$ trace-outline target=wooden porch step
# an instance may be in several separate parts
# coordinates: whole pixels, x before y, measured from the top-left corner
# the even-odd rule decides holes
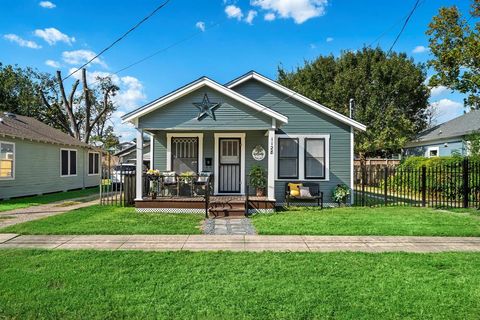
[[[245,217],[245,209],[239,209],[221,208],[218,208],[214,209],[209,209],[209,213],[210,217],[215,218],[231,217],[232,218],[241,218]]]

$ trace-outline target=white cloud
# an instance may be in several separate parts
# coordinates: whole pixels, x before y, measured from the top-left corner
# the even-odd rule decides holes
[[[74,37],[70,37],[67,35],[59,31],[58,29],[54,28],[47,28],[43,29],[38,29],[34,31],[34,34],[38,37],[42,38],[45,41],[50,45],[53,45],[57,43],[55,42],[64,42],[70,45],[74,42],[75,42],[75,38]]]
[[[54,60],[50,60],[50,59],[45,61],[45,65],[49,66],[53,68],[60,68],[60,66],[59,62],[58,62]]]
[[[85,63],[91,59],[96,55],[95,52],[87,50],[75,50],[73,51],[64,51],[62,54],[63,61],[69,64],[76,65]],[[106,63],[99,57],[91,62],[91,64],[97,64],[105,68],[107,67]]]
[[[195,24],[196,28],[197,28],[203,32],[205,31],[205,22],[201,21],[199,21]]]
[[[446,87],[441,85],[439,86],[438,86],[430,88],[431,92],[431,96],[434,97],[441,95],[448,92],[450,90]]]
[[[463,114],[464,108],[463,103],[444,98],[446,99],[441,99],[430,104],[430,108],[435,109],[435,114],[437,115],[438,119],[437,118],[438,123],[442,123],[446,121],[450,120]]]
[[[55,4],[49,1],[41,1],[40,0],[39,5],[44,8],[51,9],[55,8],[56,6]]]
[[[5,39],[18,44],[18,45],[22,47],[26,47],[34,49],[38,49],[43,48],[35,42],[34,41],[26,40],[22,38],[15,34],[5,34],[4,37]]]
[[[311,43],[310,46],[311,49],[316,49],[317,47],[315,44]]]
[[[271,13],[268,13],[264,15],[264,19],[267,21],[271,21],[275,20],[276,17],[275,14],[270,12]]]
[[[261,9],[276,13],[279,17],[287,19],[288,18],[292,18],[298,25],[312,18],[322,16],[326,13],[327,0],[252,0],[251,3],[254,6],[260,7]],[[265,15],[265,19],[269,21],[267,18]]]
[[[335,39],[332,37],[327,37],[326,40],[327,44],[329,42],[331,42]]]
[[[416,46],[412,51],[412,53],[423,53],[429,51],[429,48],[419,45],[421,46]]]
[[[229,5],[225,7],[225,13],[227,14],[228,18],[234,18],[240,21],[242,19],[243,15],[242,10],[238,7],[234,5]]]
[[[245,17],[245,22],[249,24],[252,24],[253,20],[257,15],[257,11],[253,10],[249,10],[249,11],[246,18]]]

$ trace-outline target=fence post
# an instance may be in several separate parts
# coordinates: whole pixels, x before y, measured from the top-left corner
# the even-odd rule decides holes
[[[422,166],[421,177],[421,191],[422,203],[422,207],[425,207],[426,205],[426,166]]]
[[[387,165],[384,169],[384,201],[386,207],[388,203],[388,187],[387,189],[388,183],[388,169]]]
[[[469,167],[468,158],[465,157],[463,160],[463,165],[462,163],[463,169],[463,207],[468,209],[469,205]]]
[[[361,166],[361,183],[362,201],[362,206],[365,206],[365,188],[366,170],[366,166]]]

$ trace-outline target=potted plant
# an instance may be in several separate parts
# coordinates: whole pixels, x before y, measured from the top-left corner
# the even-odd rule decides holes
[[[347,185],[343,184],[339,184],[333,189],[332,194],[332,199],[339,204],[338,205],[339,207],[342,203],[345,204],[346,204],[347,199],[350,194],[350,189]]]
[[[266,174],[264,168],[258,165],[254,165],[250,170],[249,175],[249,181],[251,186],[256,188],[256,196],[264,196],[265,194],[266,180]]]
[[[152,199],[156,199],[158,190],[158,184],[160,176],[160,171],[158,170],[151,169],[146,172],[147,177],[150,182],[150,194]]]

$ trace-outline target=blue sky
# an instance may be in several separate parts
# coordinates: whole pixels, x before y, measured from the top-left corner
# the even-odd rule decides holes
[[[387,51],[401,27],[402,20],[412,8],[415,0],[388,1],[374,0],[250,0],[241,1],[207,0],[202,1],[172,0],[168,5],[89,67],[90,74],[113,73],[154,52],[168,48],[150,59],[119,73],[114,78],[122,90],[115,99],[119,109],[113,120],[117,131],[125,141],[133,137],[129,127],[119,124],[119,116],[184,84],[204,75],[224,83],[252,69],[275,79],[278,64],[291,69],[321,54],[338,54],[343,50],[356,50],[367,44],[379,45]],[[1,63],[35,67],[42,71],[53,72],[58,68],[65,74],[108,45],[156,7],[162,0],[111,1],[69,0],[36,1],[32,0],[3,0],[0,15],[0,59]],[[405,52],[419,62],[425,62],[429,57],[425,32],[428,24],[441,6],[457,5],[462,12],[468,12],[470,1],[440,0],[422,0],[394,50]],[[463,96],[442,88],[435,88],[430,101],[438,111],[440,123],[463,113]]]

